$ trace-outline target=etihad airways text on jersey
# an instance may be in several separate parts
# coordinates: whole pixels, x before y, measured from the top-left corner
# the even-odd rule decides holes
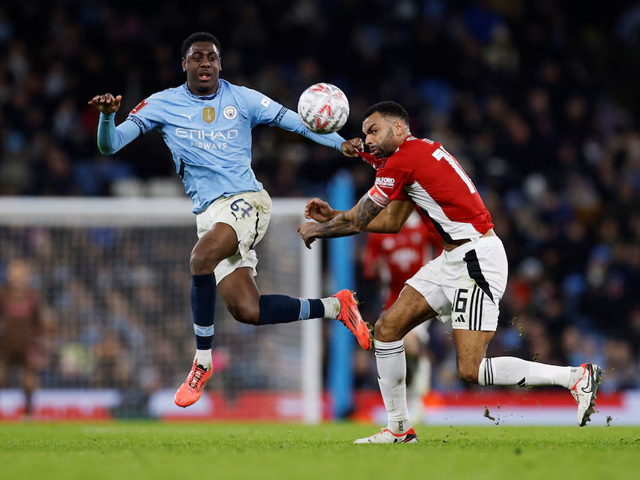
[[[204,140],[208,139],[212,141],[217,140],[229,140],[238,137],[238,130],[228,130],[224,131],[216,130],[208,130],[210,131],[194,129],[176,128],[175,133],[179,138]]]

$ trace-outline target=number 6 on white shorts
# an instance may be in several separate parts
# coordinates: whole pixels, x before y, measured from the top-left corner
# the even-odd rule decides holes
[[[483,313],[485,309],[485,305],[493,305],[492,301],[485,302],[486,294],[475,283],[472,288],[461,288],[456,290],[452,304],[452,317],[453,328],[459,329],[482,330]]]

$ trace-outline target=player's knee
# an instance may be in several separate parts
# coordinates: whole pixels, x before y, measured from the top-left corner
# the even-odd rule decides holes
[[[474,384],[478,384],[478,375],[479,365],[475,362],[458,362],[458,372],[459,378],[465,382]]]
[[[204,275],[212,273],[219,262],[214,252],[194,249],[191,254],[189,263],[190,269],[192,275]]]
[[[392,320],[391,322],[385,314],[375,323],[374,330],[374,338],[379,341],[385,342],[389,342],[396,341],[402,339],[402,336],[398,327]]]
[[[234,319],[241,323],[250,324],[254,325],[258,323],[259,319],[259,305],[252,305],[251,303],[244,302],[240,303],[235,303],[226,306]]]

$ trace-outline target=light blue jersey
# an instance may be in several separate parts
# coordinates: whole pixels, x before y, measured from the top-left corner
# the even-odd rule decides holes
[[[125,122],[115,128],[113,115],[106,116],[102,115],[98,132],[98,145],[102,153],[109,154],[114,153],[138,136],[152,130],[159,130],[171,152],[176,168],[194,205],[194,213],[200,213],[219,197],[249,191],[260,191],[264,187],[257,180],[251,166],[252,128],[259,124],[276,126],[299,133],[319,143],[340,150],[343,139],[339,134],[319,135],[308,130],[302,123],[297,115],[259,92],[220,79],[217,92],[209,96],[197,96],[190,91],[186,84],[159,92],[149,97],[132,110]]]

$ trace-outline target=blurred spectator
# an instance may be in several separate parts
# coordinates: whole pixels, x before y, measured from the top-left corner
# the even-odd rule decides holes
[[[6,267],[6,283],[0,289],[0,387],[4,387],[14,367],[18,368],[17,374],[18,382],[25,395],[25,414],[27,418],[31,418],[33,411],[32,393],[38,387],[38,362],[41,358],[41,340],[45,326],[42,317],[42,309],[40,297],[37,292],[30,287],[30,270],[26,262],[22,260],[13,260]]]

